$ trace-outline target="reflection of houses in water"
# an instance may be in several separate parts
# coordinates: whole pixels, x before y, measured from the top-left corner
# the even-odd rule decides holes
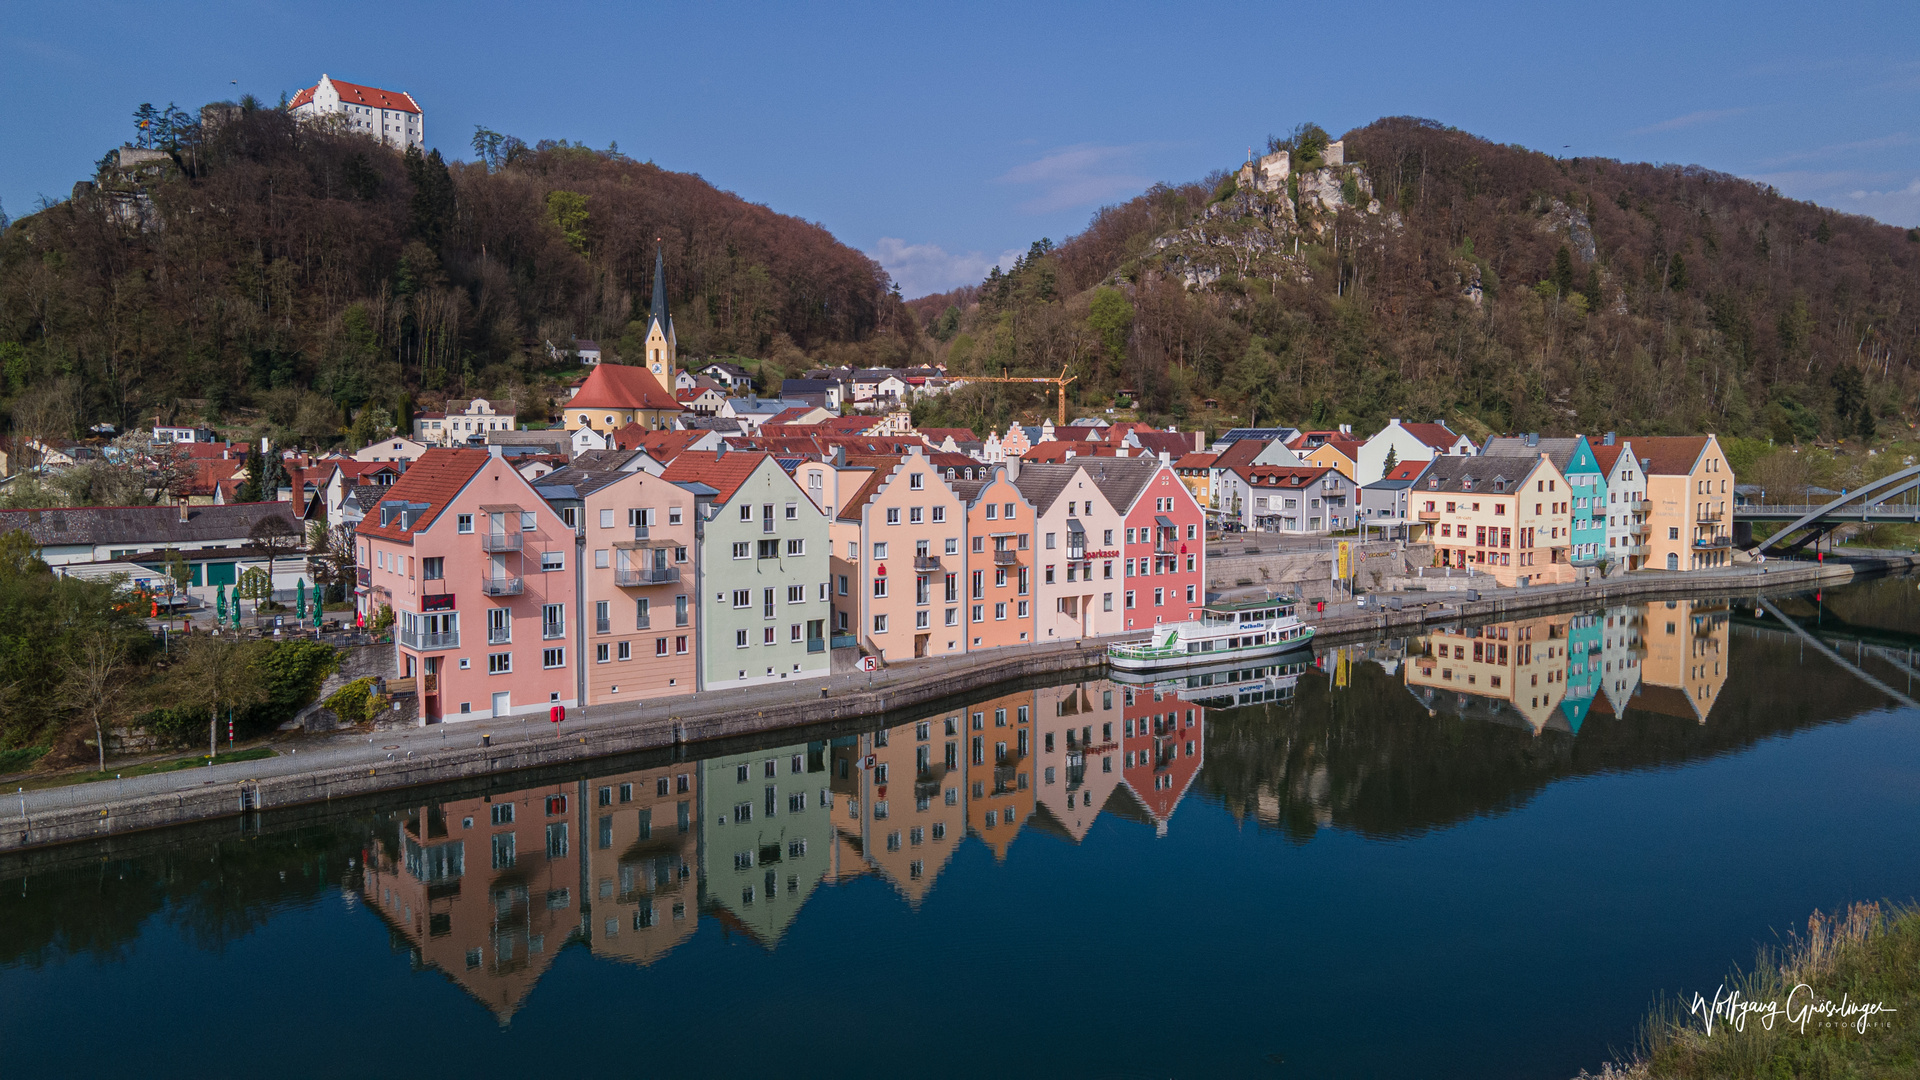
[[[1640,690],[1629,703],[1630,707],[1691,719],[1704,724],[1726,680],[1726,657],[1730,631],[1727,601],[1671,600],[1646,603],[1642,634],[1647,650],[1642,666]]]
[[[400,815],[390,843],[383,838],[368,855],[362,874],[361,894],[413,947],[418,964],[437,968],[487,1006],[504,1025],[521,1005],[562,945],[581,928],[581,897],[585,885],[579,850],[584,784],[565,783],[498,796],[414,808]]]
[[[1151,825],[1158,835],[1165,835],[1169,817],[1200,770],[1204,745],[1204,709],[1160,688],[1123,686],[1123,714],[1122,727],[1126,786],[1138,802],[1143,821]],[[1124,808],[1115,805],[1116,814]]]
[[[1507,623],[1440,631],[1417,639],[1417,650],[1407,661],[1406,684],[1413,695],[1430,709],[1527,726],[1536,733],[1546,729],[1565,695],[1568,664],[1567,615],[1552,615]],[[1565,726],[1564,716],[1556,726]]]
[[[833,822],[849,852],[841,861],[840,879],[856,876],[853,867],[865,865],[877,870],[916,908],[965,835],[966,816],[959,765],[963,714],[954,714],[833,740],[830,787],[845,807],[837,807]]]
[[[1603,616],[1598,614],[1580,614],[1570,618],[1566,626],[1567,658],[1564,678],[1565,690],[1559,706],[1559,716],[1550,718],[1549,724],[1563,724],[1567,730],[1577,734],[1600,690],[1603,678]]]
[[[1645,621],[1645,606],[1636,604],[1607,608],[1600,618],[1601,650],[1599,660],[1602,693],[1592,705],[1617,717],[1621,715],[1639,688],[1642,658],[1647,650],[1641,636]]]
[[[966,715],[965,773],[967,823],[994,853],[996,859],[1002,860],[1035,804],[1031,772],[1034,692],[1025,691],[972,705]]]
[[[700,763],[699,814],[702,827],[700,869],[706,908],[731,929],[742,931],[769,948],[776,944],[820,881],[834,869],[836,835],[830,817],[834,801],[827,784],[828,744],[812,742],[722,756]]]
[[[1038,779],[1035,826],[1076,843],[1081,841],[1124,779],[1120,730],[1124,719],[1114,684],[1102,680],[1040,689],[1036,695],[1036,734],[1040,745],[1034,768]]]
[[[698,765],[685,764],[602,777],[589,782],[587,880],[592,890],[590,941],[594,953],[645,965],[656,961],[694,933],[698,916],[696,869],[698,862],[697,803]]]
[[[419,808],[396,816],[391,838],[378,840],[362,871],[361,895],[412,946],[418,963],[440,969],[506,1022],[516,1012],[564,944],[578,939],[597,954],[647,966],[693,936],[702,915],[773,949],[816,888],[876,871],[917,907],[970,830],[1002,859],[1026,823],[1077,844],[1105,811],[1160,833],[1204,761],[1205,710],[1196,702],[1272,684],[1274,664],[1251,678],[1200,685],[1193,692],[1126,686],[1103,680],[1011,694],[873,733],[739,753]],[[1288,688],[1308,664],[1286,665]]]
[[[1137,690],[1147,689],[1213,708],[1226,708],[1264,704],[1289,704],[1293,700],[1299,678],[1315,666],[1303,650],[1297,659],[1263,663],[1247,661],[1235,664],[1185,669],[1179,672],[1156,674],[1113,672],[1113,682]],[[1336,651],[1334,662],[1337,671],[1345,672],[1346,652]]]

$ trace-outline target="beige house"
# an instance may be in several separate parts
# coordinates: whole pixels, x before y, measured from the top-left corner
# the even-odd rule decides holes
[[[1731,511],[1735,478],[1714,435],[1634,438],[1631,444],[1645,474],[1649,524],[1647,568],[1672,570],[1713,568],[1730,564],[1732,555]]]
[[[1435,546],[1437,565],[1465,567],[1493,575],[1500,585],[1570,583],[1578,579],[1571,563],[1571,490],[1564,476],[1545,453],[1537,456],[1436,456],[1409,494],[1409,503],[1419,520],[1431,526],[1430,539]]]

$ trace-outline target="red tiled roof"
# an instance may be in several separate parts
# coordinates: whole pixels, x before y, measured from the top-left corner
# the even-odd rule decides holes
[[[1118,449],[1107,445],[1077,440],[1053,440],[1037,444],[1020,455],[1021,461],[1027,463],[1063,463],[1069,460],[1090,457],[1118,457]]]
[[[1603,475],[1611,474],[1621,454],[1629,444],[1631,440],[1617,440],[1613,445],[1600,444],[1591,445],[1591,449]]]
[[[1264,487],[1306,487],[1319,480],[1329,473],[1338,471],[1327,467],[1309,466],[1305,467],[1258,465],[1234,470],[1251,486]]]
[[[919,428],[918,432],[931,444],[937,444],[943,442],[946,438],[951,437],[957,442],[978,441],[978,436],[969,428]]]
[[[410,112],[418,114],[422,111],[409,94],[348,83],[328,76],[328,80],[339,95],[343,103],[371,108]],[[311,103],[318,88],[317,86],[301,90],[290,103],[289,108]]]
[[[196,442],[173,445],[184,449],[187,456],[192,459],[222,459],[224,455],[233,459],[244,459],[250,451],[250,443],[235,443],[230,446],[224,443],[212,442],[208,443]]]
[[[1176,469],[1204,469],[1214,466],[1219,455],[1203,452],[1190,452],[1174,462]]]
[[[718,490],[717,502],[729,501],[744,482],[769,455],[751,451],[731,451],[721,455],[716,451],[685,451],[674,457],[661,476],[671,482],[690,482],[704,484]]]
[[[1634,453],[1644,464],[1644,472],[1650,475],[1686,475],[1691,473],[1708,443],[1709,436],[1670,436],[1666,437],[1642,437],[1631,440]]]
[[[1435,423],[1402,423],[1401,428],[1431,448],[1444,449],[1450,447],[1459,439],[1459,435],[1453,432],[1443,424]]]
[[[844,502],[837,512],[837,519],[845,521],[859,521],[863,509],[871,498],[875,496],[882,485],[891,474],[893,468],[898,464],[897,460],[889,459],[883,464],[874,465],[872,472],[852,497]]]
[[[594,370],[566,405],[567,409],[640,409],[670,411],[684,411],[673,394],[668,393],[647,369],[637,366],[603,363]]]
[[[356,531],[360,535],[410,543],[413,534],[430,527],[447,505],[485,466],[490,456],[487,450],[430,448],[382,495],[382,501],[401,501],[426,505],[427,509],[412,521],[410,531],[399,530],[397,523],[382,527],[376,514],[362,520]]]
[[[244,466],[244,459],[234,460],[190,460],[186,463],[192,471],[186,485],[188,494],[198,496],[212,496],[217,490],[221,482],[232,480],[236,472]]]
[[[656,460],[665,463],[682,453],[707,433],[702,431],[685,431],[647,430],[636,424],[629,424],[613,433],[609,438],[609,448],[622,450],[641,449]]]
[[[1219,453],[1213,467],[1224,470],[1236,470],[1251,465],[1256,457],[1269,446],[1269,442],[1251,439],[1240,439],[1232,443],[1224,450]]]
[[[1409,481],[1416,480],[1420,474],[1427,468],[1429,463],[1424,461],[1400,462],[1382,479],[1398,481]]]
[[[814,410],[812,406],[796,406],[785,409],[764,421],[761,427],[770,426],[798,425],[798,420]]]

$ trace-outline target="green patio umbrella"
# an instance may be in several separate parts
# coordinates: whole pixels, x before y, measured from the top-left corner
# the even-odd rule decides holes
[[[303,620],[307,614],[306,586],[303,578],[297,580],[297,586],[296,617]]]
[[[241,605],[236,591],[235,599],[231,607],[231,626],[235,629],[239,629],[241,624]]]
[[[216,591],[216,623],[224,621],[227,615],[227,600],[225,586],[220,584]]]

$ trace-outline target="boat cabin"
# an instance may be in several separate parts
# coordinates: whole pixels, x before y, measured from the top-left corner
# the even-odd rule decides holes
[[[1211,627],[1231,624],[1264,623],[1293,617],[1296,601],[1288,595],[1223,602],[1207,603],[1202,610],[1202,620]]]

